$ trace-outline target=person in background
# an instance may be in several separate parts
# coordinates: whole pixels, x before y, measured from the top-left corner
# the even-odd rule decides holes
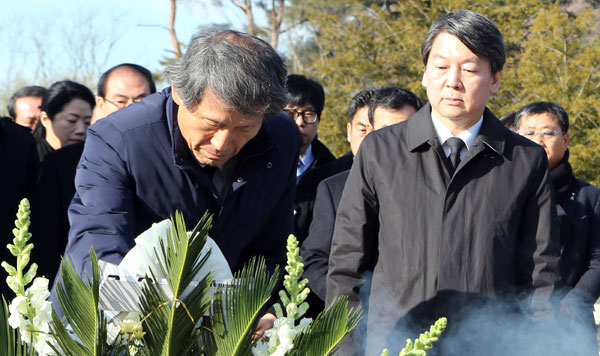
[[[503,38],[497,27],[485,16],[467,9],[442,15],[432,26],[423,41],[421,52],[425,68],[422,81],[429,102],[407,121],[370,133],[362,143],[349,174],[338,208],[330,255],[326,289],[326,304],[330,304],[340,295],[348,296],[350,306],[368,305],[365,333],[352,333],[339,348],[343,355],[361,354],[363,345],[359,340],[366,336],[366,355],[379,354],[385,345],[398,354],[408,336],[412,339],[443,315],[451,321],[434,349],[440,355],[453,355],[452,344],[461,337],[461,355],[484,355],[491,348],[498,346],[488,329],[470,329],[465,338],[469,312],[524,294],[530,297],[529,307],[516,319],[547,316],[551,311],[550,296],[558,276],[559,232],[546,156],[542,148],[505,128],[486,106],[490,96],[499,90],[501,73],[506,58]]]
[[[29,128],[32,133],[40,117],[42,99],[46,92],[46,88],[39,86],[27,86],[16,91],[11,97],[7,106],[9,116],[18,124]]]
[[[37,177],[38,157],[35,141],[28,128],[17,124],[7,117],[1,117],[0,122],[0,164],[4,172],[0,176],[0,240],[2,247],[0,251],[0,261],[6,261],[15,267],[16,259],[5,246],[13,241],[14,236],[12,231],[15,227],[16,215],[20,201],[24,198],[31,198]],[[15,295],[6,283],[7,274],[4,268],[0,268],[0,293],[9,301]]]
[[[561,256],[559,262],[560,278],[555,296],[566,330],[573,329],[573,325],[579,326],[586,342],[578,342],[576,354],[587,355],[598,354],[597,333],[593,315],[594,302],[600,297],[600,189],[575,177],[569,162],[569,116],[561,106],[553,102],[534,102],[523,107],[516,113],[514,122],[518,133],[542,146],[546,152],[553,186],[556,193],[556,208],[560,224],[560,236]]]
[[[111,68],[102,74],[99,80],[97,88],[96,105],[94,112],[94,116],[92,120],[92,124],[99,119],[107,116],[114,112],[123,108],[135,102],[139,102],[145,97],[156,92],[156,86],[153,80],[151,72],[146,68],[136,64],[128,63],[122,63]]]
[[[308,236],[301,248],[301,253],[305,266],[304,276],[308,279],[311,290],[318,298],[311,305],[310,313],[315,316],[323,309],[326,296],[326,281],[331,244],[335,223],[336,214],[344,187],[349,174],[348,170],[327,178],[320,182],[317,191],[313,216]],[[349,105],[348,114],[353,115],[348,133],[353,157],[357,153],[363,139],[367,133],[373,131],[366,122],[370,121],[375,130],[407,120],[424,105],[418,97],[408,90],[395,87],[386,87],[374,91],[370,90],[363,90],[354,97]],[[355,130],[358,134],[353,135],[351,129],[356,123],[359,127]],[[366,121],[369,116],[373,116],[373,120]]]
[[[369,121],[374,130],[378,130],[385,127],[407,120],[420,109],[423,105],[420,99],[413,93],[405,88],[393,87],[384,87],[377,90],[374,95],[369,104]]]
[[[32,204],[32,224],[31,229],[37,248],[33,251],[40,275],[44,274],[50,281],[51,285],[58,268],[67,243],[69,227],[67,211],[75,192],[75,186],[74,182],[77,165],[84,149],[85,142],[79,142],[48,153],[45,158],[41,168],[39,182],[36,187]],[[96,106],[91,120],[91,124],[132,103],[141,101],[145,97],[157,91],[150,71],[143,67],[136,64],[124,63],[113,67],[102,74],[98,83],[98,94],[96,98]]]
[[[88,128],[90,124],[93,109],[95,105],[95,99],[93,94],[88,88],[81,84],[68,80],[57,82],[51,85],[48,90],[42,101],[41,107],[40,120],[34,132],[34,137],[36,138],[39,157],[41,163],[47,153],[65,146],[85,141]]]
[[[299,130],[301,138],[300,151],[297,170],[297,181],[296,198],[294,206],[295,222],[295,233],[300,245],[307,235],[312,213],[312,208],[314,204],[314,192],[305,190],[304,187],[311,184],[307,183],[303,176],[313,169],[335,160],[334,156],[324,144],[317,139],[318,128],[325,102],[325,94],[322,85],[315,80],[302,75],[292,74],[287,77],[286,87],[288,94],[288,102],[283,111],[294,120]]]

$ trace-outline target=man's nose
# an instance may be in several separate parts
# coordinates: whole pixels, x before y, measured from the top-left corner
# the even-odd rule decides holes
[[[221,129],[221,130],[216,131],[211,140],[211,144],[214,146],[217,151],[227,151],[227,150],[231,144],[232,140],[231,134],[230,130],[226,129]]]
[[[448,77],[446,82],[446,86],[451,87],[449,88],[460,89],[462,85],[462,83],[460,73],[460,68],[455,68],[457,69],[452,69],[448,71]]]
[[[305,125],[302,115],[297,115],[295,119],[296,125],[299,127],[304,127]]]

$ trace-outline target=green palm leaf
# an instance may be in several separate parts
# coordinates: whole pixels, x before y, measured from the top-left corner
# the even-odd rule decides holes
[[[94,250],[92,246],[89,251],[92,269],[92,279],[85,282],[75,271],[69,259],[63,260],[61,266],[61,279],[57,285],[56,291],[57,297],[66,321],[70,325],[80,342],[73,339],[61,321],[57,313],[53,311],[53,323],[51,330],[61,350],[68,355],[87,356],[114,354],[116,349],[107,344],[106,320],[102,311],[98,310],[98,302],[100,279],[99,268]]]
[[[204,350],[208,356],[242,356],[251,355],[252,337],[259,316],[277,284],[278,269],[270,276],[266,269],[264,257],[254,257],[238,272],[234,274],[234,285],[227,288],[220,288],[215,294],[212,309],[213,314],[202,329]]]
[[[297,336],[294,341],[294,348],[290,351],[290,356],[324,356],[329,355],[334,351],[335,347],[342,339],[346,335],[357,326],[362,316],[362,310],[359,308],[348,311],[348,301],[346,296],[340,296],[334,300],[333,304],[318,316],[303,333]]]
[[[168,231],[166,245],[161,241],[159,252],[155,251],[161,270],[162,275],[166,277],[167,282],[173,294],[172,298],[168,298],[156,282],[156,277],[152,271],[152,279],[147,277],[140,300],[140,305],[144,315],[143,326],[146,333],[144,339],[149,355],[181,355],[194,354],[199,335],[195,328],[196,324],[209,307],[209,301],[207,294],[211,279],[211,273],[204,277],[188,295],[182,298],[183,293],[191,283],[208,258],[208,254],[202,257],[201,252],[205,244],[211,225],[211,217],[206,213],[188,237],[183,215],[177,212],[172,223],[172,228]]]
[[[3,295],[2,296],[2,300],[0,304],[0,355],[29,356],[33,356],[34,354],[33,349],[28,349],[25,343],[21,343],[19,332],[11,327],[8,323],[9,311],[7,303]]]

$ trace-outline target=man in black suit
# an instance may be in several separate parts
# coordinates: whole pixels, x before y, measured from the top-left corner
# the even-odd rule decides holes
[[[304,276],[309,279],[309,287],[319,300],[313,298],[310,310],[311,314],[318,313],[323,308],[326,295],[326,280],[329,256],[335,221],[336,213],[349,172],[349,169],[325,179],[318,185],[312,222],[309,231],[309,235],[302,246],[301,251],[305,266]],[[363,139],[370,132],[406,120],[422,107],[422,102],[417,96],[408,90],[395,87],[385,87],[375,91],[367,89],[362,91],[355,95],[349,105],[348,112],[350,120],[348,127],[348,138],[351,146],[352,158],[356,154]]]
[[[294,205],[295,225],[295,234],[300,243],[305,239],[312,215],[312,209],[314,202],[314,194],[304,189],[305,183],[303,183],[304,177],[312,170],[336,159],[329,150],[317,137],[318,127],[325,102],[325,96],[323,86],[315,80],[302,75],[292,74],[287,77],[286,89],[288,93],[288,103],[283,111],[294,120],[299,130],[301,137],[300,153],[297,170],[297,182],[296,197]]]
[[[67,216],[67,210],[75,192],[74,180],[76,169],[84,148],[84,142],[80,142],[46,154],[41,168],[39,182],[36,188],[32,205],[32,226],[33,240],[36,246],[34,257],[39,267],[40,274],[44,274],[52,282],[60,263],[60,257],[65,249],[70,225]],[[150,71],[136,64],[124,63],[111,68],[100,76],[97,90],[96,105],[91,124],[130,104],[141,100],[146,96],[157,91]]]
[[[380,353],[384,346],[397,353],[407,337],[415,337],[424,327],[443,315],[449,318],[448,327],[434,349],[441,355],[457,354],[450,349],[459,342],[461,355],[490,355],[490,348],[505,346],[509,350],[513,345],[497,345],[495,336],[505,331],[503,327],[495,332],[467,324],[467,317],[478,305],[501,306],[500,301],[506,300],[513,309],[527,313],[515,315],[521,321],[526,316],[542,317],[550,312],[549,298],[558,277],[559,233],[546,155],[541,147],[505,128],[486,106],[490,96],[499,91],[501,72],[506,58],[503,38],[497,27],[483,15],[467,10],[442,15],[432,26],[423,41],[421,52],[425,67],[422,83],[426,90],[429,102],[407,121],[373,132],[365,138],[352,166],[338,208],[328,268],[326,299],[328,304],[341,295],[348,296],[350,307],[368,303],[365,333],[352,335],[366,337],[366,354]],[[361,342],[339,348],[344,355],[360,354]],[[510,296],[527,295],[530,303],[521,310]],[[352,336],[345,341],[355,341]]]

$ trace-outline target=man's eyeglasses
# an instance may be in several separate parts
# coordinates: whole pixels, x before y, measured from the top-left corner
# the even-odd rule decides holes
[[[132,98],[119,98],[118,100],[114,101],[107,99],[109,98],[104,97],[103,99],[116,107],[120,109],[124,108],[130,104],[136,102],[140,102],[143,98],[144,97]]]
[[[295,121],[299,115],[300,116],[301,116],[305,124],[310,124],[314,123],[318,120],[318,116],[316,112],[308,110],[304,111],[299,111],[291,109],[284,109],[283,111]]]
[[[548,129],[546,130],[539,131],[529,130],[522,130],[524,131],[519,130],[518,133],[527,138],[533,140],[537,134],[538,135],[539,135],[541,139],[546,139],[551,140],[563,134],[563,132],[556,130],[552,130]]]

